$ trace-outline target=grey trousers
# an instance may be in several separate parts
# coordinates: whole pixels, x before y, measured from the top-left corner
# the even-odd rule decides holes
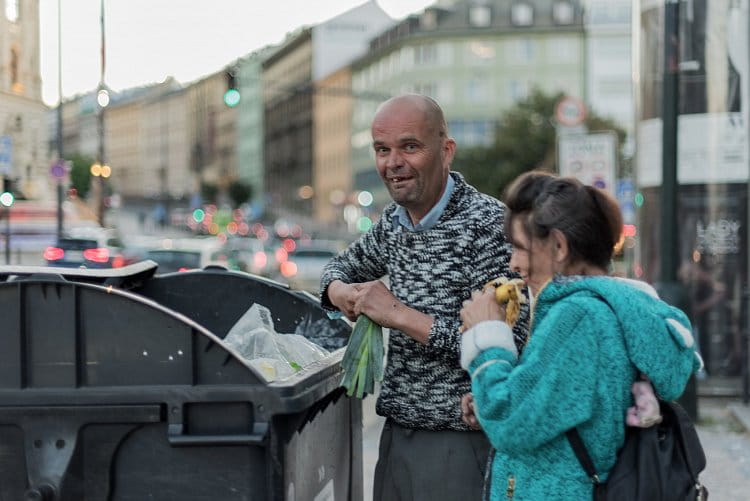
[[[482,431],[432,431],[407,429],[387,420],[384,426],[379,445],[379,456],[375,471],[373,501],[481,501],[484,478],[490,445]]]

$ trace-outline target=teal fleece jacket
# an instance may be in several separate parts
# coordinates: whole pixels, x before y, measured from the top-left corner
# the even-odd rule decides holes
[[[498,321],[482,322],[466,332],[462,341],[462,365],[470,372],[478,419],[496,451],[490,481],[490,500],[544,501],[592,499],[592,485],[574,454],[565,435],[566,430],[577,427],[601,478],[606,480],[624,440],[626,411],[633,403],[630,387],[640,372],[649,377],[658,395],[665,400],[675,400],[683,391],[689,377],[700,366],[688,320],[684,313],[658,299],[652,289],[645,284],[604,277],[555,277],[540,293],[533,308],[529,341],[519,359],[508,324]]]

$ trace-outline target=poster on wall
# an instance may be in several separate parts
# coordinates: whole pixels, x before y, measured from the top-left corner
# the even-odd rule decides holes
[[[680,4],[680,51],[678,139],[678,182],[688,184],[747,182],[748,178],[750,121],[750,50],[748,0],[714,1],[695,0]],[[656,5],[652,2],[645,2],[641,12],[640,49],[642,84],[640,90],[637,166],[638,177],[640,186],[656,186],[661,184],[661,148],[662,140],[660,75],[663,71],[663,5]]]

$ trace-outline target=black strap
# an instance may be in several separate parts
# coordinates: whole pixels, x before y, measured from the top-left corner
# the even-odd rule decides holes
[[[566,431],[566,436],[579,462],[591,480],[595,484],[601,483],[597,474],[592,460],[576,428]]]

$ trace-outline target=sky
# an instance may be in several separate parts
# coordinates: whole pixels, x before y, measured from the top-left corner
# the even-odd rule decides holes
[[[111,88],[118,90],[162,81],[171,75],[184,84],[216,71],[235,59],[267,45],[281,42],[287,33],[299,27],[323,22],[361,4],[363,0],[104,0],[106,59],[104,81]],[[96,89],[101,75],[100,44],[100,0],[39,0],[40,18],[40,58],[43,101],[52,107],[59,102],[58,63],[58,1],[62,4],[60,37],[62,49],[62,96],[66,98]],[[412,13],[418,13],[435,0],[376,0],[382,9],[398,21]]]

